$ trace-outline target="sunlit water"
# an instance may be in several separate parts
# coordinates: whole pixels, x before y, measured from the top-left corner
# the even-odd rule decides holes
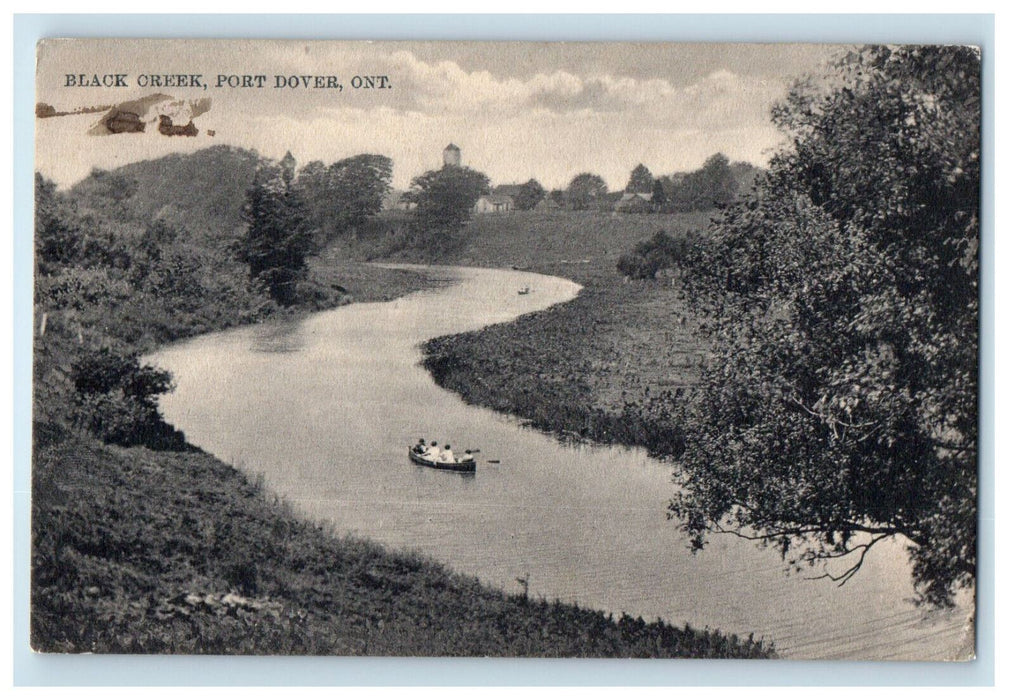
[[[571,299],[580,288],[570,281],[523,272],[454,268],[440,271],[458,278],[456,285],[411,295],[389,303],[358,304],[320,313],[300,322],[269,324],[209,335],[165,349],[148,359],[173,372],[178,388],[161,403],[165,414],[193,443],[252,474],[263,474],[267,485],[313,519],[333,522],[335,530],[422,552],[507,591],[520,592],[518,578],[529,577],[531,595],[578,603],[604,610],[758,636],[775,643],[783,656],[835,658],[953,658],[969,645],[969,601],[950,613],[926,613],[907,602],[912,594],[903,546],[876,548],[862,570],[845,587],[786,573],[777,554],[732,537],[714,537],[705,551],[692,556],[665,509],[674,488],[669,467],[634,449],[564,445],[505,416],[464,404],[457,396],[438,387],[419,365],[422,340],[478,328]],[[477,474],[471,477],[414,466],[407,460],[406,447],[421,437],[451,442],[454,447],[482,449]]]

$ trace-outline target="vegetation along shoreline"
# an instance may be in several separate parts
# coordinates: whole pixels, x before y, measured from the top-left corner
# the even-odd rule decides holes
[[[307,247],[305,272],[274,271],[249,281],[250,264],[217,237],[222,230],[254,228],[244,221],[201,219],[201,202],[192,205],[193,219],[147,218],[146,164],[95,174],[66,193],[38,179],[36,234],[37,251],[32,503],[32,647],[43,652],[250,654],[352,654],[429,656],[770,657],[775,649],[758,640],[631,618],[500,591],[411,553],[393,552],[370,542],[336,535],[325,525],[307,522],[241,471],[192,446],[157,414],[156,396],[171,387],[171,377],[137,359],[161,344],[233,326],[300,314],[349,302],[391,299],[445,281],[335,258],[336,246]],[[237,149],[215,149],[151,166],[162,174],[169,167],[221,172],[220,183],[239,172],[275,167]],[[234,194],[241,205],[250,187],[237,182]]]

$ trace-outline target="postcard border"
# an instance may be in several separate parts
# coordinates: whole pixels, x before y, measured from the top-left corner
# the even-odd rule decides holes
[[[251,685],[517,686],[524,685],[608,686],[709,685],[738,686],[818,685],[952,686],[991,685],[994,681],[995,592],[994,467],[994,17],[988,15],[352,15],[14,15],[14,199],[13,282],[14,320],[13,549],[14,568],[13,652],[15,685],[81,686],[188,685],[216,686]],[[29,600],[32,258],[33,118],[36,41],[46,37],[159,37],[172,38],[536,40],[947,43],[975,44],[983,48],[983,174],[981,350],[981,422],[980,571],[977,594],[977,660],[967,663],[784,661],[775,662],[474,659],[130,656],[37,655],[28,648],[28,606]]]

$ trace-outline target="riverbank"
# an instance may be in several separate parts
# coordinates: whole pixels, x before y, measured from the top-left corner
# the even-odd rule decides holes
[[[68,317],[51,321],[45,342],[37,342],[36,407],[34,423],[32,597],[31,636],[33,649],[51,652],[141,653],[354,654],[438,656],[761,657],[773,655],[770,646],[734,636],[624,617],[616,619],[594,610],[497,591],[415,555],[392,552],[365,541],[339,537],[326,528],[298,519],[290,508],[234,468],[190,446],[169,450],[114,446],[85,435],[66,421],[73,404],[67,373],[73,348],[82,343]],[[351,266],[344,269],[327,260],[311,266],[326,269],[318,283],[343,286],[347,295],[362,301],[393,298],[439,280],[421,281],[413,271]],[[135,353],[148,349],[148,316],[133,317],[137,340],[117,339]],[[222,314],[221,327],[243,321],[237,314]],[[205,331],[217,321],[204,316],[193,326]],[[102,331],[116,335],[115,323]]]
[[[32,645],[37,651],[120,653],[409,655],[413,656],[764,657],[772,650],[751,640],[625,617],[614,619],[592,610],[502,593],[413,554],[395,553],[366,541],[336,536],[325,527],[305,522],[237,470],[200,451],[156,452],[143,448],[119,448],[38,425],[35,451]]]
[[[658,456],[674,456],[682,449],[681,418],[684,392],[695,383],[707,348],[696,332],[697,322],[680,288],[667,279],[626,281],[616,270],[617,258],[662,229],[675,237],[707,225],[708,214],[630,215],[572,212],[513,212],[507,215],[478,217],[467,228],[467,244],[456,254],[455,263],[503,267],[511,265],[571,279],[583,285],[580,295],[570,302],[475,332],[434,339],[424,345],[424,364],[440,385],[461,395],[466,402],[519,416],[538,428],[571,438],[645,447]]]

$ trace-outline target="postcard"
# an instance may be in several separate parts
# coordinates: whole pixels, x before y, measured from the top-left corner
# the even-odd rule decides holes
[[[813,659],[967,661],[976,657],[981,60],[978,47],[934,45],[55,39],[37,45],[33,353],[31,646],[46,653]]]

